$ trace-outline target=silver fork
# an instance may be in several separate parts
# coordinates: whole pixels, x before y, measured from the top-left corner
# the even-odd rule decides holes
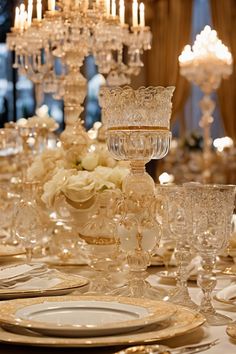
[[[170,348],[166,346],[162,345],[155,344],[153,345],[143,345],[135,346],[127,348],[113,354],[192,354],[207,350],[219,343],[219,339],[215,340],[207,343],[205,343],[194,345],[185,346],[177,348]]]

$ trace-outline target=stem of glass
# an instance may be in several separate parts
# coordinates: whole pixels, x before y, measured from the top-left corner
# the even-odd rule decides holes
[[[32,257],[32,252],[33,254],[32,249],[32,247],[25,247],[26,255],[26,261],[27,263],[31,263]]]
[[[184,245],[181,241],[177,244],[175,256],[178,263],[177,278],[177,288],[182,291],[181,292],[181,293],[185,293],[189,297],[187,285],[188,275],[187,266],[189,263],[191,259],[189,246]]]
[[[202,265],[203,271],[198,273],[198,284],[203,292],[203,298],[200,305],[200,311],[207,314],[215,314],[216,312],[212,304],[211,299],[211,294],[216,285],[216,278],[214,274],[213,275],[213,270],[215,266],[216,260],[216,256],[215,254],[213,255],[202,255]]]
[[[191,299],[189,293],[187,284],[188,278],[189,273],[187,267],[191,259],[191,255],[190,248],[185,242],[179,241],[176,248],[176,259],[178,264],[176,289],[172,296],[171,294],[170,296],[170,300],[175,303],[179,304],[196,310],[197,306]]]

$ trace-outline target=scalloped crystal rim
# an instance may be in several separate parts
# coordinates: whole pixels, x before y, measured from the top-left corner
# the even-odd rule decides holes
[[[161,96],[161,98],[166,98],[169,102],[172,97],[175,87],[173,86],[169,86],[165,87],[161,86],[147,86],[149,87],[142,86],[137,89],[134,89],[130,86],[127,85],[123,87],[108,88],[110,87],[101,87],[99,101],[101,103],[101,107],[105,107],[109,105],[109,98],[111,99],[110,102],[111,103],[113,102],[113,104],[118,103],[113,100],[113,99],[117,97],[117,99],[132,98],[140,98],[146,94],[152,94],[153,101],[154,100],[156,100],[157,96]],[[106,100],[102,100],[105,95]],[[121,104],[123,100],[119,100],[120,104]],[[139,100],[138,102],[136,103],[141,104]]]
[[[99,100],[101,106],[103,110],[103,123],[109,128],[116,126],[128,126],[139,127],[146,126],[165,127],[169,129],[172,106],[171,98],[172,98],[175,87],[173,86],[166,87],[160,86],[155,87],[153,86],[145,87],[143,86],[137,89],[134,89],[129,86],[119,87],[113,88],[103,87],[101,90]]]

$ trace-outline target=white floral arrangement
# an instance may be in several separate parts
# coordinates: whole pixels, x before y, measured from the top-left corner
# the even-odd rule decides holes
[[[65,134],[62,139],[61,146],[53,150],[44,150],[41,155],[37,156],[28,170],[28,180],[39,180],[43,185],[43,189],[42,200],[47,206],[52,207],[57,197],[63,194],[69,202],[76,203],[83,203],[89,200],[98,192],[108,189],[121,189],[123,180],[129,172],[128,168],[122,166],[112,158],[107,149],[105,144],[100,143],[89,138],[87,132],[81,130],[75,134]]]
[[[45,129],[46,131],[50,131],[52,132],[58,129],[59,125],[53,118],[49,116],[48,108],[45,104],[37,109],[36,110],[36,115],[27,119],[23,118],[22,118],[17,121],[17,125],[20,127],[35,128],[41,130]]]

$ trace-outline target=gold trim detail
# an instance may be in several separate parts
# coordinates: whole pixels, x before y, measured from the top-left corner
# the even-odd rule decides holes
[[[112,127],[108,128],[108,131],[124,131],[122,130],[142,131],[148,130],[149,131],[159,131],[170,132],[170,130],[166,127],[148,126],[119,126],[115,127]]]
[[[117,243],[115,238],[108,237],[102,236],[95,237],[91,236],[86,236],[79,234],[79,237],[84,240],[87,244],[92,245],[113,245]]]

